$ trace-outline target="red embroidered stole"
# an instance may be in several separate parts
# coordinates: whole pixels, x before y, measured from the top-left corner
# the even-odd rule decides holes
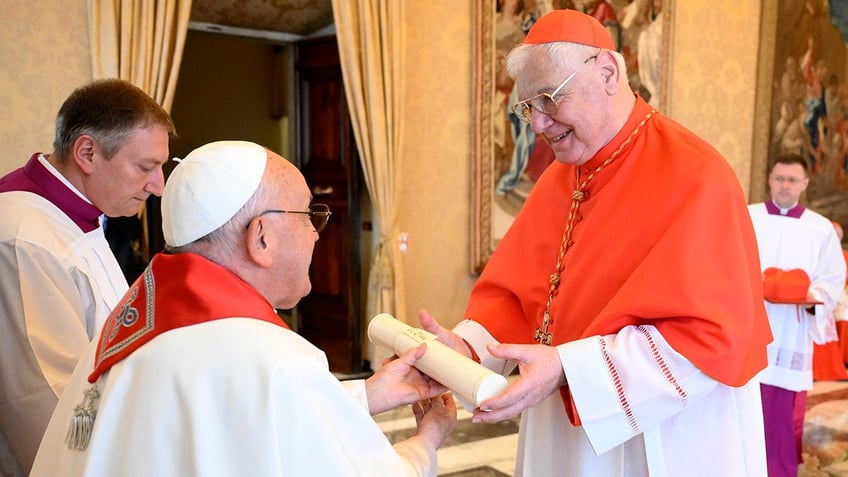
[[[230,271],[196,254],[190,253],[157,254],[140,277],[136,280],[105,322],[98,345],[94,370],[88,377],[88,382],[93,383],[105,372],[143,345],[158,335],[173,329],[225,318],[238,317],[254,318],[288,328],[269,302],[257,291]]]

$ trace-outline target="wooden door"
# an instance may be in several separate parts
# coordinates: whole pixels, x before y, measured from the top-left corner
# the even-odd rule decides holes
[[[314,203],[327,203],[332,213],[329,224],[321,233],[315,248],[310,273],[312,291],[297,307],[300,334],[327,353],[331,370],[340,373],[359,373],[363,367],[361,352],[359,233],[360,219],[358,209],[361,186],[361,173],[344,92],[336,40],[334,36],[298,42],[295,49],[295,62],[297,114],[296,121],[297,163],[312,191]]]

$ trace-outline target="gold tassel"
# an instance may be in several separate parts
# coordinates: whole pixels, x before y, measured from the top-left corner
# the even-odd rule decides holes
[[[83,402],[75,407],[73,417],[65,441],[69,449],[73,450],[84,451],[89,444],[97,411],[97,405],[99,398],[99,393],[96,386],[85,391]]]

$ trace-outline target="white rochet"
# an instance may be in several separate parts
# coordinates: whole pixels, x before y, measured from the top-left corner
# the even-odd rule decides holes
[[[390,315],[383,313],[372,318],[367,331],[369,339],[376,344],[390,349],[399,355],[426,342],[426,352],[415,364],[416,368],[445,386],[458,396],[463,406],[473,408],[479,407],[480,403],[501,393],[508,385],[505,377],[492,371],[471,359],[437,341],[437,337],[426,331],[401,322]]]

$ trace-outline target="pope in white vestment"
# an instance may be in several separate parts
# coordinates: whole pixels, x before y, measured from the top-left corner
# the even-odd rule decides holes
[[[99,383],[102,395],[92,439],[86,451],[69,450],[64,442],[75,409],[90,385],[85,379],[93,366],[96,342],[89,349],[67,388],[68,398],[60,401],[33,469],[32,477],[77,476],[167,477],[206,476],[385,476],[428,475],[427,468],[435,470],[436,450],[423,445],[391,444],[369,413],[363,380],[341,382],[329,372],[325,354],[292,331],[251,318],[229,318],[177,329],[159,335],[105,374]]]
[[[79,363],[51,419],[33,466],[32,477],[75,476],[169,477],[209,476],[436,476],[436,450],[456,425],[456,410],[452,398],[410,366],[425,350],[412,350],[387,363],[367,380],[341,382],[331,373],[324,353],[289,329],[274,309],[291,309],[311,288],[308,271],[314,246],[331,213],[325,205],[313,204],[304,178],[290,162],[256,144],[240,141],[221,141],[201,146],[186,157],[172,172],[163,195],[163,229],[167,250],[155,256],[117,305]],[[370,415],[411,403],[418,427],[411,437],[393,446]]]

